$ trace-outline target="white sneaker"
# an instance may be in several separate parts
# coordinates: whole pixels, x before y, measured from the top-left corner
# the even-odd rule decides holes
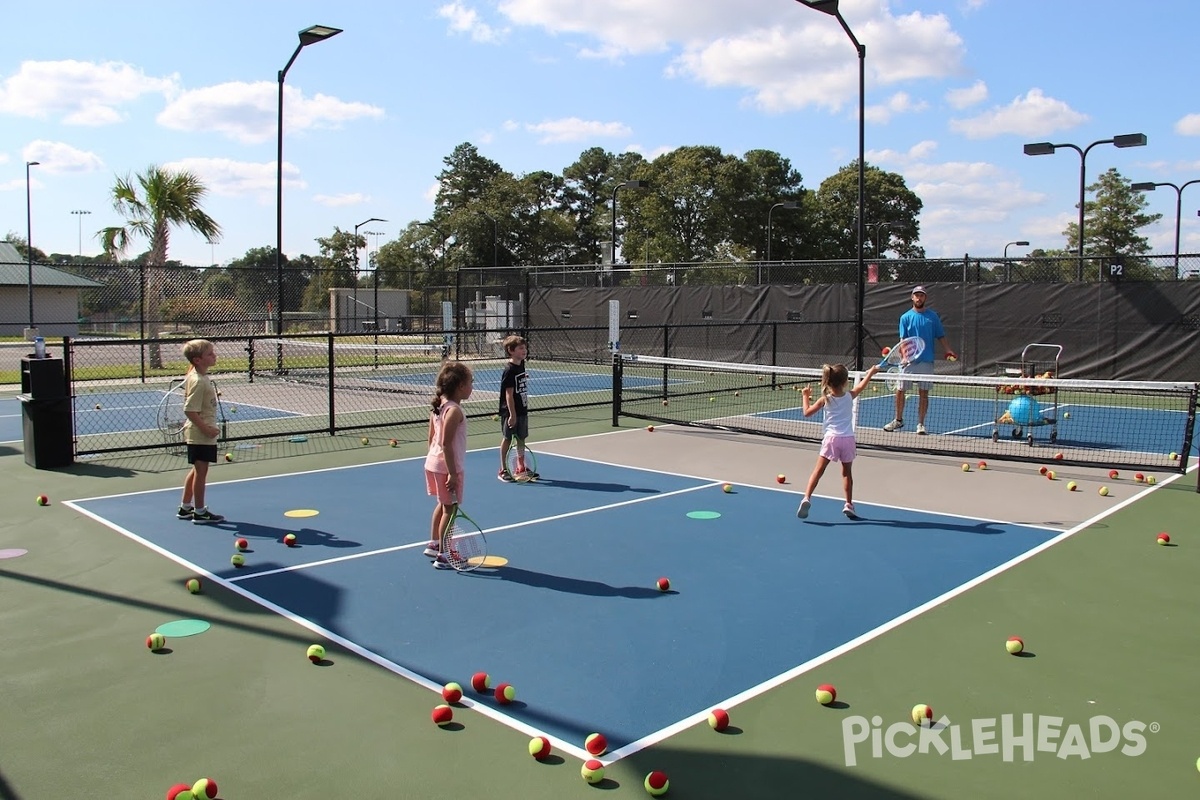
[[[883,431],[892,432],[901,429],[904,425],[903,421],[899,419],[895,419],[883,426]]]
[[[800,504],[796,513],[798,518],[804,519],[808,517],[811,506],[810,502],[806,497]]]
[[[923,423],[919,423],[916,430],[917,435],[926,435],[927,433],[926,427]]]
[[[854,508],[852,503],[846,502],[843,508],[843,512],[845,516],[851,519],[857,518]]]

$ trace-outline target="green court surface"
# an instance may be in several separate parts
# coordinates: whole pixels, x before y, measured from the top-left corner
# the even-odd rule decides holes
[[[730,707],[732,729],[722,734],[699,722],[607,767],[606,782],[593,787],[581,780],[579,759],[559,753],[540,764],[527,754],[528,736],[468,708],[457,708],[451,730],[429,721],[438,696],[331,642],[321,667],[304,658],[315,634],[209,580],[198,596],[183,588],[190,570],[63,505],[63,501],[177,486],[182,469],[138,470],[138,460],[85,463],[57,472],[26,467],[17,445],[0,450],[6,514],[0,528],[0,552],[29,551],[0,561],[0,709],[0,798],[35,800],[77,797],[161,798],[172,784],[214,777],[225,800],[313,798],[494,798],[645,797],[642,780],[651,769],[669,774],[671,798],[819,797],[887,800],[1012,798],[1182,798],[1200,792],[1200,698],[1194,690],[1200,552],[1194,470],[1129,500],[1057,544],[807,672]],[[312,453],[219,466],[214,481],[359,464],[420,454],[424,442],[326,448],[314,441]],[[963,500],[957,462],[893,458],[864,469],[857,495],[865,501],[884,489],[886,471],[921,472],[933,498],[912,497],[913,506]],[[895,755],[883,743],[888,726],[907,721],[915,703],[926,703],[957,727],[940,734],[949,751]],[[531,417],[534,435],[547,453],[579,436],[613,431],[607,409]],[[169,641],[170,653],[150,653],[143,640],[164,622],[196,619],[212,623],[209,630]],[[1109,730],[1093,740],[1090,725],[1102,717],[1145,737],[1140,754],[1104,751]],[[1033,715],[1032,747],[1016,745],[1015,760],[1005,760],[999,732],[1004,715]],[[842,728],[860,718],[880,731],[880,757],[873,757],[870,739],[858,745],[849,766]],[[798,491],[812,462],[812,446],[772,444],[789,458],[790,491]],[[394,614],[421,614],[449,636],[470,636],[469,624],[437,618],[435,598],[421,608],[394,608]],[[623,634],[601,619],[580,619],[576,636],[620,641]],[[470,447],[494,447],[494,422],[472,422]],[[823,682],[838,687],[837,707],[816,704],[813,689]],[[987,731],[993,719],[998,754],[979,747],[971,722]],[[1015,521],[1028,497],[1008,490],[990,503],[1010,506]],[[730,557],[762,560],[763,571],[789,568],[743,546]],[[1008,635],[1023,636],[1031,657],[1010,657],[1003,646]],[[395,510],[420,530],[429,508]],[[829,471],[819,494],[836,493],[836,475]],[[1156,545],[1158,531],[1170,531],[1173,547]],[[352,502],[387,502],[366,490]],[[761,485],[770,487],[777,468],[768,464]],[[1069,530],[1078,512],[1063,510]]]

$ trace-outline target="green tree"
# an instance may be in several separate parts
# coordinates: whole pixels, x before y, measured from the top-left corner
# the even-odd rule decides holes
[[[153,165],[135,177],[118,178],[112,190],[113,207],[125,221],[125,225],[108,227],[100,231],[104,250],[115,261],[123,254],[134,237],[145,237],[151,245],[145,261],[146,298],[145,309],[149,338],[156,339],[161,329],[163,290],[171,227],[188,228],[212,243],[218,241],[221,233],[220,227],[202,208],[201,203],[208,190],[198,177],[188,171],[172,171]],[[150,366],[154,369],[162,369],[161,350],[156,342],[149,346]]]
[[[616,159],[613,154],[598,147],[586,149],[575,162],[564,169],[562,175],[564,180],[559,210],[571,223],[573,231],[573,246],[567,258],[567,263],[590,264],[599,263],[601,255],[601,241],[607,241],[611,236],[604,224],[605,205],[614,185],[611,177],[616,169]]]
[[[789,160],[776,152],[767,150],[751,150],[742,157],[744,191],[732,204],[733,211],[730,234],[736,253],[738,244],[747,253],[765,261],[769,252],[772,260],[794,259],[800,257],[814,219],[815,206],[806,203],[802,177],[792,166]],[[793,209],[773,208],[775,203],[800,202],[802,207]],[[768,246],[768,232],[772,240]]]
[[[901,258],[920,259],[925,257],[924,249],[917,244],[920,238],[919,215],[923,207],[921,199],[909,189],[901,175],[867,165],[864,170],[864,221],[869,227],[864,238],[864,256],[876,260],[889,250]],[[858,163],[853,161],[822,182],[817,193],[817,206],[821,217],[816,222],[814,249],[807,252],[809,258],[857,258]],[[875,225],[884,222],[891,224],[875,229]],[[880,232],[878,248],[875,232]]]
[[[439,188],[435,201],[434,222],[438,221],[457,210],[477,205],[483,200],[492,181],[504,173],[499,164],[481,155],[473,144],[463,143],[454,148],[451,154],[443,159],[445,167],[438,175]]]
[[[329,289],[353,287],[356,279],[356,262],[357,250],[361,245],[362,237],[336,227],[334,233],[328,237],[319,237],[315,240],[319,247],[319,254],[314,260],[314,271],[304,292],[303,310],[324,312],[329,310]]]
[[[1162,214],[1151,214],[1144,212],[1148,202],[1142,192],[1133,191],[1131,182],[1127,180],[1114,167],[1099,175],[1099,179],[1087,188],[1096,199],[1084,202],[1085,220],[1084,255],[1102,257],[1121,256],[1125,258],[1125,276],[1129,278],[1150,278],[1153,272],[1147,259],[1137,258],[1148,254],[1151,248],[1147,238],[1139,235],[1139,230],[1162,219]],[[1064,232],[1071,250],[1078,253],[1079,234],[1078,223],[1070,223]],[[1084,280],[1098,280],[1101,272],[1092,265],[1085,265]]]

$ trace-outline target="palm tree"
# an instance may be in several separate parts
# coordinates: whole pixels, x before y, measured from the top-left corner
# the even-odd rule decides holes
[[[118,179],[112,191],[114,209],[125,219],[125,226],[104,228],[101,233],[104,250],[114,261],[123,254],[134,236],[141,236],[149,240],[150,248],[145,260],[145,313],[149,338],[156,339],[161,329],[164,269],[167,259],[171,226],[186,227],[201,235],[210,243],[218,241],[221,233],[220,226],[202,210],[200,203],[208,189],[193,173],[185,171],[176,172],[153,165],[134,179],[128,176]],[[162,369],[161,353],[157,342],[150,345],[150,366],[154,369]]]

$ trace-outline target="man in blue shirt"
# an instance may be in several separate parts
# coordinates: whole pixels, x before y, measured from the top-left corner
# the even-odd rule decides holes
[[[947,360],[956,361],[958,356],[946,345],[943,325],[938,314],[926,306],[927,296],[925,287],[917,286],[912,293],[912,308],[904,313],[899,320],[899,338],[920,337],[925,343],[924,351],[918,358],[901,368],[902,374],[930,374],[934,373],[935,342],[940,342],[944,349]],[[903,428],[905,400],[909,382],[905,381],[900,383],[895,395],[895,418],[883,426],[884,431],[892,432]],[[930,382],[917,383],[919,393],[917,435],[926,435],[925,418],[928,409]]]

